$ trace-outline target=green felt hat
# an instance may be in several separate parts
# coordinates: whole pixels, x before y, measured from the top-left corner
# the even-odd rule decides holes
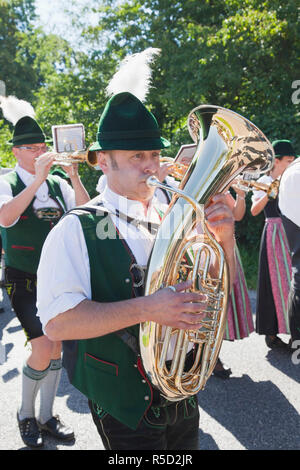
[[[291,142],[288,140],[276,140],[272,142],[272,144],[275,154],[275,158],[279,158],[279,159],[285,156],[291,156],[296,158],[298,157],[296,154]]]
[[[51,139],[47,139],[41,128],[37,122],[33,118],[29,116],[25,116],[18,120],[15,126],[13,136],[9,143],[15,146],[38,143],[51,142]]]
[[[169,142],[161,136],[159,127],[155,117],[143,104],[137,97],[128,92],[123,92],[113,96],[107,103],[99,121],[97,136],[97,141],[90,147],[89,151],[106,150],[159,150],[170,146]]]

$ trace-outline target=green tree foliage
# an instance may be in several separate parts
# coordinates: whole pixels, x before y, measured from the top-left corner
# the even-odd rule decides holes
[[[13,92],[28,100],[32,99],[33,93],[37,85],[36,77],[32,69],[32,61],[28,49],[24,44],[24,40],[31,39],[33,32],[31,23],[35,18],[34,2],[31,0],[16,0],[6,1],[0,0],[0,79],[5,82],[7,93]]]
[[[87,30],[87,38],[100,43],[102,37],[106,37],[106,47],[114,57],[141,50],[150,46],[162,48],[162,54],[154,75],[154,90],[149,100],[155,108],[164,128],[169,129],[172,137],[175,130],[183,125],[183,119],[193,107],[203,102],[215,103],[236,110],[255,122],[271,139],[286,137],[293,139],[296,145],[300,146],[300,138],[297,132],[297,124],[299,120],[299,106],[292,103],[292,82],[300,77],[300,47],[298,32],[299,11],[296,2],[289,0],[285,2],[274,1],[238,0],[186,0],[182,1],[166,0],[133,0],[116,3],[110,0],[106,0],[103,7],[99,7],[99,26]]]
[[[23,40],[32,35],[31,22],[35,17],[33,1],[27,0],[16,0],[8,1],[0,0],[0,80],[5,82],[6,94],[15,94],[20,96],[24,99],[31,100],[35,89],[37,85],[36,77],[32,69],[32,63],[29,57],[27,48],[23,46]],[[6,143],[10,136],[10,129],[5,121],[0,119],[0,128],[1,132],[0,141],[1,163],[6,166],[11,166],[14,161],[9,151],[9,148]]]
[[[47,35],[39,28],[33,26],[33,22],[36,18],[34,0],[21,0],[5,1],[1,0],[0,5],[0,80],[5,83],[6,95],[12,95],[30,102],[36,110],[37,117],[46,133],[51,132],[51,124],[41,116],[43,109],[37,96],[47,87],[49,77],[53,79],[66,70],[74,67],[74,60],[72,63],[72,51],[68,43],[60,37],[51,34]],[[1,131],[0,142],[1,164],[7,166],[12,166],[15,162],[11,154],[10,147],[7,143],[13,130],[11,123],[0,120],[0,127]]]
[[[94,9],[99,13],[99,25],[86,30],[86,38],[94,44],[101,43],[101,37],[106,39],[106,50],[117,61],[126,54],[140,51],[149,46],[162,48],[162,53],[154,68],[153,87],[148,100],[166,136],[173,144],[170,152],[175,153],[181,144],[191,142],[186,127],[186,119],[189,112],[196,106],[203,103],[217,104],[232,109],[253,121],[270,139],[287,138],[292,140],[296,147],[300,148],[299,123],[299,104],[292,102],[293,82],[300,78],[299,56],[300,46],[298,33],[299,13],[297,2],[290,0],[283,2],[268,0],[264,1],[252,0],[183,0],[134,0],[119,2],[107,0]],[[262,214],[253,218],[250,213],[251,200],[249,195],[247,199],[247,212],[243,221],[237,224],[236,231],[242,253],[248,253],[256,272],[259,243],[264,218]],[[255,287],[255,274],[251,280],[251,287]]]

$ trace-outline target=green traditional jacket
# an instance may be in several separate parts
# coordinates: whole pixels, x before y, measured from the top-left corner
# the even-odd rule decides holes
[[[153,393],[151,385],[143,369],[140,357],[114,332],[101,337],[76,341],[64,341],[64,364],[68,371],[69,378],[72,384],[103,410],[132,429],[136,429],[147,409],[151,406]],[[83,230],[87,247],[90,265],[92,300],[99,302],[114,302],[134,298],[134,281],[130,268],[132,264],[136,262],[127,245],[120,237],[109,216],[84,213],[79,210],[70,211],[78,216]],[[97,235],[97,225],[106,223],[110,237],[100,240]],[[139,325],[135,325],[125,330],[138,339],[139,335]]]
[[[36,274],[43,245],[46,238],[51,229],[58,220],[45,220],[37,217],[33,208],[34,198],[23,213],[16,224],[10,227],[1,227],[1,233],[3,241],[3,246],[5,254],[5,265],[32,274]],[[58,203],[62,209],[62,213],[66,211],[66,205],[60,187],[58,177],[49,175],[46,181],[49,189],[49,196]],[[13,198],[24,190],[26,186],[16,172],[12,171],[2,176],[11,186]]]

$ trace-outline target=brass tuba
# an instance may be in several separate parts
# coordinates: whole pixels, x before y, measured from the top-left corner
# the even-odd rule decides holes
[[[241,173],[263,173],[269,171],[273,164],[274,156],[271,144],[260,130],[245,118],[230,110],[215,106],[203,105],[194,109],[188,116],[188,128],[193,141],[197,144],[194,156],[182,180],[178,189],[163,184],[153,177],[148,178],[148,184],[166,189],[174,193],[172,200],[158,231],[148,265],[145,287],[145,295],[149,295],[161,288],[174,285],[179,282],[192,280],[191,290],[205,294],[208,302],[202,327],[198,330],[179,330],[152,322],[145,322],[140,325],[140,349],[144,368],[153,385],[170,401],[176,401],[195,394],[204,387],[213,370],[218,357],[224,334],[229,294],[229,279],[228,268],[222,248],[208,230],[205,223],[204,208],[215,194],[225,191],[231,182]],[[192,365],[187,367],[185,363],[187,353],[192,347],[194,356]],[[196,227],[199,222],[203,233],[198,235]]]

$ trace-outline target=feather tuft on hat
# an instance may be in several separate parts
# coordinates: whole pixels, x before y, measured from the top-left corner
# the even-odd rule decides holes
[[[106,89],[106,95],[111,96],[124,92],[129,92],[136,96],[140,101],[144,102],[149,91],[151,79],[151,69],[150,65],[158,54],[160,54],[161,50],[157,48],[147,48],[142,52],[127,56],[122,61],[119,68],[110,81]]]
[[[3,96],[0,96],[0,106],[2,110],[4,118],[11,122],[14,126],[22,117],[28,116],[35,119],[35,113],[34,109],[30,103],[24,100],[20,100],[13,95],[7,97]]]

